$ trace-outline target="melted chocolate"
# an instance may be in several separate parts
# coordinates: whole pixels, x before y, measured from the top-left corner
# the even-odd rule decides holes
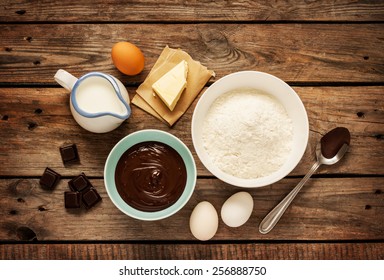
[[[171,147],[163,143],[152,141],[147,141],[135,145],[130,148],[122,155],[117,164],[115,174],[115,181],[118,192],[123,200],[132,207],[142,211],[153,212],[163,210],[176,202],[182,194],[186,184],[187,174],[184,162],[180,155]]]
[[[324,157],[329,159],[334,157],[338,152],[344,144],[350,144],[350,133],[348,129],[344,127],[337,127],[330,131],[321,138],[321,152]]]

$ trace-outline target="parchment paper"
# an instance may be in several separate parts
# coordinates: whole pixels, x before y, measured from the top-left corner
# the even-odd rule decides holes
[[[182,116],[210,78],[216,74],[213,71],[208,69],[199,62],[192,59],[190,55],[181,49],[173,49],[166,46],[145,80],[138,88],[136,91],[137,93],[132,100],[132,103],[171,126]],[[156,82],[161,77],[170,70],[182,60],[186,60],[188,64],[187,86],[173,111],[171,111],[155,93],[152,89],[152,84]]]

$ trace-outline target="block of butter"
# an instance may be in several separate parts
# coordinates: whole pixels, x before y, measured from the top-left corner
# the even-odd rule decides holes
[[[152,86],[152,88],[155,92],[167,106],[172,112],[174,109],[182,93],[186,87],[187,83],[188,66],[187,61],[183,60],[169,71],[156,81]]]

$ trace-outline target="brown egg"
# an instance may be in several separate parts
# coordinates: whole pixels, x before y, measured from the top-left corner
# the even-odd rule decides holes
[[[111,52],[112,60],[117,69],[121,72],[127,75],[137,75],[142,71],[144,67],[144,63],[145,59],[143,54],[139,48],[133,44],[128,42],[117,42],[113,47]]]

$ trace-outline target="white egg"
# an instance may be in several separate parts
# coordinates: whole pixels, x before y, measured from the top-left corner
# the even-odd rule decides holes
[[[250,217],[252,213],[254,204],[252,196],[247,192],[242,191],[234,194],[225,201],[221,209],[221,215],[223,222],[227,225],[231,227],[238,227],[245,224]]]
[[[212,204],[206,201],[203,201],[196,205],[194,209],[191,214],[189,223],[191,232],[195,238],[199,240],[204,241],[211,239],[216,233],[218,228],[218,215],[216,210]]]

